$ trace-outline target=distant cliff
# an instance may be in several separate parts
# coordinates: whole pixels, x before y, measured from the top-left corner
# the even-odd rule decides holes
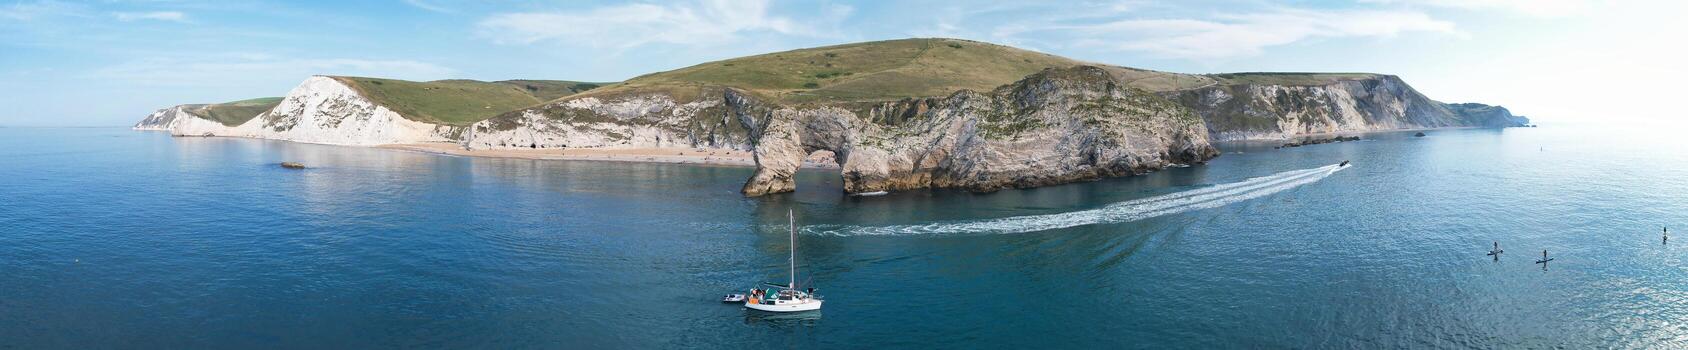
[[[166,131],[170,130],[182,115],[186,113],[184,109],[192,109],[199,105],[181,105],[160,109],[148,115],[131,127],[134,130],[159,131]]]
[[[190,104],[176,106],[159,110],[148,116],[133,126],[134,130],[144,130],[167,131],[175,127],[179,124],[212,122],[219,123],[225,126],[235,126],[275,107],[283,99],[279,97],[269,97],[213,104]]]
[[[460,141],[464,127],[453,122],[476,121],[506,111],[538,104],[545,98],[557,98],[596,87],[590,83],[526,80],[487,82],[460,80],[417,82],[373,78],[314,76],[307,79],[282,98],[248,100],[222,104],[178,106],[157,111],[135,126],[139,130],[167,130],[177,136],[224,136],[261,138],[325,144],[369,146],[387,144]]]
[[[1205,120],[1215,141],[1270,139],[1284,139],[1303,134],[1374,131],[1404,129],[1456,127],[1506,127],[1527,124],[1528,118],[1512,115],[1505,108],[1472,103],[1446,104],[1428,99],[1394,75],[1349,74],[1248,73],[1215,75],[1218,81],[1213,85],[1195,89],[1164,92],[1162,94],[1195,111]]]

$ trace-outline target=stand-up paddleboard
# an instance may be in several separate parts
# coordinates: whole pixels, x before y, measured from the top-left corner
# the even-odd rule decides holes
[[[1489,252],[1485,255],[1489,256],[1492,256],[1500,254],[1504,252],[1503,250],[1497,250]]]
[[[1539,264],[1544,264],[1546,263],[1554,260],[1553,258],[1549,258],[1549,259],[1542,260],[1538,260],[1534,263]]]

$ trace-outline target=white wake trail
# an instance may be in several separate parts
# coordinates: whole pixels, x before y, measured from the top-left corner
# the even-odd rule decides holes
[[[911,225],[875,226],[817,226],[804,229],[805,233],[847,236],[880,235],[967,234],[998,234],[1032,232],[1088,225],[1128,222],[1191,211],[1218,207],[1265,196],[1321,180],[1347,167],[1336,165],[1288,171],[1236,182],[1110,204],[1102,208],[1061,213],[1010,217],[1004,218]]]

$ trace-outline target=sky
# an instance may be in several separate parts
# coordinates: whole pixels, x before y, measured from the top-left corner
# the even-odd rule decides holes
[[[842,43],[915,37],[950,37],[990,42],[1100,63],[1186,73],[1285,71],[1308,72],[1369,72],[1399,75],[1421,92],[1438,101],[1495,103],[1546,124],[1627,120],[1652,123],[1677,121],[1681,112],[1669,105],[1679,82],[1688,81],[1683,64],[1688,55],[1688,3],[1679,1],[1475,0],[1237,1],[677,1],[673,2],[442,0],[347,1],[140,0],[68,1],[0,0],[0,126],[126,126],[161,107],[283,95],[310,75],[358,75],[414,80],[463,79],[540,79],[610,81],[732,57]]]

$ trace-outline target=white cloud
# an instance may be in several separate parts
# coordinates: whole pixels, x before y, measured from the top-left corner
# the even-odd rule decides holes
[[[423,0],[404,0],[405,3],[413,7],[436,13],[455,13],[453,9],[439,5],[430,3]]]
[[[155,11],[151,12],[117,12],[113,13],[114,17],[121,21],[155,20],[162,21],[183,22],[187,19],[187,15],[181,12],[175,11]]]
[[[1209,19],[1125,19],[1092,24],[1055,25],[1027,31],[1068,37],[1071,47],[1142,52],[1166,58],[1201,59],[1215,59],[1254,56],[1262,53],[1265,48],[1289,44],[1316,38],[1392,37],[1407,32],[1426,32],[1459,34],[1453,23],[1432,18],[1423,13],[1406,11],[1320,11],[1289,9],[1239,15],[1219,15]]]
[[[55,16],[79,16],[85,9],[84,5],[52,1],[23,2],[19,1],[9,5],[0,5],[0,20],[29,21],[41,18]]]
[[[705,0],[696,2],[667,5],[645,4],[631,4],[602,7],[581,11],[510,13],[491,16],[478,23],[481,34],[501,43],[530,44],[540,42],[554,42],[598,48],[626,49],[653,44],[708,46],[734,42],[745,33],[770,33],[801,36],[824,36],[810,28],[822,28],[827,23],[836,24],[838,20],[849,15],[853,8],[840,5],[829,6],[820,20],[799,22],[790,18],[770,14],[767,0],[730,1],[726,0]]]
[[[301,80],[311,75],[345,75],[374,76],[416,80],[432,80],[452,77],[456,73],[452,69],[425,62],[406,60],[380,60],[349,58],[284,58],[261,54],[247,54],[236,53],[210,56],[180,57],[157,57],[131,61],[94,70],[82,76],[87,79],[116,80],[139,86],[249,86]]]
[[[1360,0],[1367,3],[1388,4],[1419,5],[1432,7],[1451,8],[1467,10],[1504,10],[1537,17],[1563,17],[1580,14],[1590,9],[1592,5],[1591,1],[1585,0]]]

